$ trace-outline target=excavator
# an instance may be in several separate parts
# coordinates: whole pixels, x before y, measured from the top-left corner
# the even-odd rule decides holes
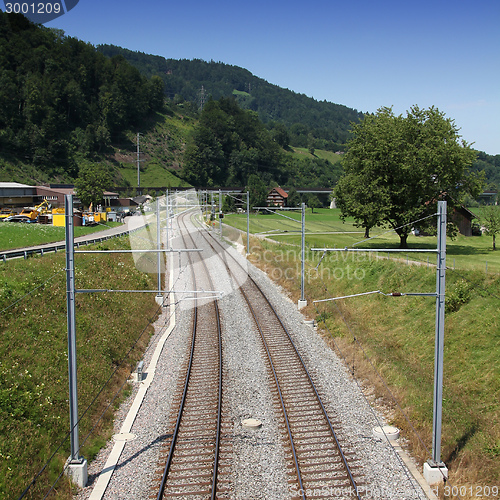
[[[45,198],[40,204],[34,207],[25,207],[19,214],[11,215],[3,219],[6,222],[27,222],[29,223],[36,222],[38,217],[40,213],[44,213],[50,210],[51,206]]]

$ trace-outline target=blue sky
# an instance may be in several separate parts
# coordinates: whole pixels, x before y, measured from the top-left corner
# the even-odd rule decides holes
[[[463,138],[476,148],[491,154],[500,154],[500,0],[342,0],[311,0],[307,1],[259,0],[248,1],[152,0],[81,0],[70,12],[46,25],[64,30],[66,34],[94,44],[114,44],[133,50],[175,58],[214,60],[243,67],[269,82],[315,98],[345,105],[364,112],[374,112],[382,106],[391,106],[398,115],[416,104],[421,107],[435,106],[455,121]]]

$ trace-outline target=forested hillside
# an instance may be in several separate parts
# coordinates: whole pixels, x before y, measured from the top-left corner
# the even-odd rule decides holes
[[[135,126],[150,115],[163,107],[163,81],[157,77],[148,79],[122,57],[107,58],[91,45],[64,35],[60,31],[33,24],[23,16],[0,12],[0,150],[4,158],[17,159],[34,166],[52,178],[71,178],[77,176],[79,158],[93,159],[97,155],[104,153],[113,140],[120,137],[123,131]]]
[[[477,171],[485,171],[486,183],[485,189],[493,191],[498,191],[500,187],[500,155],[489,155],[483,152],[478,152],[477,158],[472,170]]]
[[[232,97],[222,97],[218,101],[210,100],[204,107],[199,120],[188,140],[184,157],[184,166],[180,175],[191,184],[197,186],[247,186],[251,176],[257,176],[268,187],[278,184],[291,187],[311,187],[316,186],[333,187],[340,176],[341,171],[339,165],[317,157],[300,159],[296,156],[285,153],[286,139],[278,140],[275,131],[268,130],[260,120],[255,112],[241,109]]]
[[[12,180],[34,184],[42,182],[72,182],[78,175],[79,165],[86,162],[100,163],[107,168],[116,186],[135,186],[137,177],[136,155],[137,133],[141,133],[141,186],[179,186],[181,182],[175,175],[184,175],[186,181],[196,185],[243,185],[253,173],[269,185],[276,183],[290,187],[334,187],[341,174],[340,156],[331,154],[330,161],[314,152],[343,150],[349,137],[350,124],[362,120],[363,114],[344,106],[314,99],[271,84],[242,68],[214,61],[165,59],[112,46],[95,46],[64,35],[62,31],[33,24],[21,15],[0,13],[0,180]],[[492,156],[479,152],[473,170],[485,170],[488,190],[497,190],[500,183],[500,155]],[[307,155],[294,154],[291,147],[306,149]],[[199,112],[203,101],[207,111]]]
[[[201,103],[202,86],[205,100],[211,97],[215,100],[233,95],[243,109],[249,109],[257,112],[261,120],[272,127],[272,122],[281,122],[287,126],[290,137],[290,144],[297,147],[311,147],[333,151],[339,150],[349,137],[350,122],[356,122],[362,118],[362,113],[345,106],[325,101],[320,102],[303,94],[299,94],[287,89],[281,88],[255,76],[244,68],[213,61],[207,62],[199,59],[189,60],[177,60],[136,52],[110,45],[99,45],[98,50],[109,56],[121,55],[148,77],[159,75],[163,80],[167,97],[173,99],[186,100]]]
[[[324,101],[319,102],[314,99],[271,84],[240,67],[212,61],[208,62],[199,59],[189,60],[176,60],[134,51],[111,45],[99,45],[98,50],[109,56],[121,55],[148,77],[160,76],[164,82],[166,97],[175,102],[189,101],[199,106],[204,98],[206,103],[210,97],[217,101],[222,97],[234,96],[241,108],[256,111],[266,127],[274,132],[275,140],[282,131],[280,127],[285,126],[287,138],[285,142],[292,146],[335,151],[343,148],[349,137],[350,123],[361,120],[364,114],[345,106]],[[500,155],[493,156],[478,151],[478,157],[473,167],[475,171],[485,170],[488,189],[497,190],[500,185]],[[302,185],[324,185],[338,179],[338,172],[329,172],[333,175],[320,174],[311,178],[304,176]],[[285,178],[295,180],[295,174],[302,166],[295,161],[287,166],[293,168]],[[318,168],[306,168],[310,173]]]

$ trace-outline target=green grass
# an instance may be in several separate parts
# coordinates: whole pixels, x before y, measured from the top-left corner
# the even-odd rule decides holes
[[[333,164],[340,162],[342,158],[342,156],[330,151],[315,149],[314,154],[310,153],[308,148],[292,147],[288,154],[298,158],[305,158],[312,159],[316,158],[325,159],[329,161]]]
[[[32,185],[35,183],[48,183],[50,180],[49,175],[38,168],[32,165],[23,162],[14,156],[7,153],[0,152],[0,182],[17,182],[23,184]]]
[[[373,254],[329,254],[316,271],[319,256],[307,252],[305,296],[309,302],[305,312],[309,317],[325,319],[329,330],[324,335],[362,382],[375,388],[376,397],[384,398],[390,422],[402,429],[403,436],[411,441],[413,453],[421,462],[429,457],[365,359],[362,348],[381,374],[428,448],[432,450],[432,407],[434,356],[435,299],[422,297],[387,297],[377,294],[318,304],[318,308],[312,304],[313,300],[380,290],[387,292],[433,292],[435,288],[435,269],[424,266],[409,266],[393,260],[379,259]],[[500,291],[500,276],[477,271],[447,272],[447,310],[445,322],[445,340],[442,456],[450,469],[450,485],[476,484],[497,485],[500,478],[500,384],[500,321],[498,314]],[[300,268],[299,249],[284,243],[275,243],[252,238],[252,261],[267,271],[270,276],[288,291],[294,302],[300,297],[300,280],[297,273]]]
[[[234,89],[232,92],[233,95],[240,96],[250,97],[250,94],[248,92],[242,91],[241,91]]]
[[[65,240],[65,227],[55,227],[50,225],[0,222],[0,251],[39,245],[49,243],[53,243]],[[104,228],[102,225],[90,226],[78,226],[74,227],[74,233],[75,237],[82,236],[100,231],[109,227],[113,227],[122,225],[121,223],[113,222],[107,222]]]
[[[340,248],[350,247],[364,240],[364,230],[354,226],[353,219],[348,218],[344,224],[340,218],[340,209],[315,209],[313,214],[309,208],[306,212],[306,247],[311,248],[317,247]],[[447,238],[447,267],[466,270],[477,270],[500,273],[500,251],[492,251],[492,238],[485,235],[476,237],[466,237],[459,234],[456,239]],[[284,242],[296,245],[300,245],[300,212],[287,211],[282,213],[298,221],[296,223],[277,215],[250,214],[250,233],[259,234],[280,242]],[[381,229],[371,230],[370,236],[375,238],[356,246],[360,248],[386,248],[391,249],[399,247],[399,237],[393,232],[388,233]],[[437,244],[437,237],[420,237],[409,235],[408,242],[410,249],[435,249]],[[428,257],[431,264],[435,264],[435,255],[426,253],[403,253],[391,254],[391,259],[415,260],[426,264]],[[224,222],[246,232],[246,214],[229,214],[224,218]]]
[[[189,187],[189,184],[185,182],[171,172],[165,169],[163,165],[158,160],[154,159],[142,164],[140,175],[140,182],[141,186],[154,187]],[[130,163],[122,163],[119,171],[124,180],[131,186],[137,186],[137,165]]]
[[[68,405],[68,379],[65,256],[59,253],[6,262],[0,268],[0,499],[16,499],[39,471],[66,436],[69,428]],[[78,367],[78,389],[81,445],[101,413],[133,368],[147,345],[152,329],[145,330],[150,318],[154,318],[157,307],[152,294],[76,294],[76,324]],[[90,255],[81,254],[75,258],[76,288],[155,289],[156,276],[139,272],[130,254]],[[69,443],[67,439],[53,461],[36,482],[27,498],[42,498],[60,473],[69,453]],[[110,436],[112,429],[112,416],[108,412],[80,452],[89,459]],[[58,483],[53,498],[71,498],[75,491],[64,476]],[[130,349],[131,353],[88,413],[84,415],[86,409]],[[128,248],[128,238],[120,238],[98,245],[99,249]]]

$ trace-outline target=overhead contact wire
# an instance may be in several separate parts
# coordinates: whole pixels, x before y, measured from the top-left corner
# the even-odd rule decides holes
[[[149,326],[150,326],[154,320],[150,319],[148,324],[141,333],[125,356],[121,359],[116,369],[112,372],[110,376],[75,424],[75,428],[77,426],[102,393],[130,353],[134,348]],[[44,465],[18,499],[20,500],[24,497],[56,455],[70,436],[73,429],[70,429],[62,441]],[[115,401],[125,384],[125,383],[118,389],[111,402],[105,409],[99,417],[98,422],[93,426],[91,430],[85,438],[77,451],[79,451],[88,439],[111,405]],[[57,483],[67,469],[70,464],[67,464],[62,471],[51,487],[49,491],[44,498],[54,489]],[[175,284],[187,267],[186,265],[181,271],[176,279]],[[176,307],[180,301],[174,302],[174,307]],[[172,316],[173,312],[172,310],[170,317]],[[162,308],[160,306],[157,311]],[[172,292],[173,288],[169,290]]]

